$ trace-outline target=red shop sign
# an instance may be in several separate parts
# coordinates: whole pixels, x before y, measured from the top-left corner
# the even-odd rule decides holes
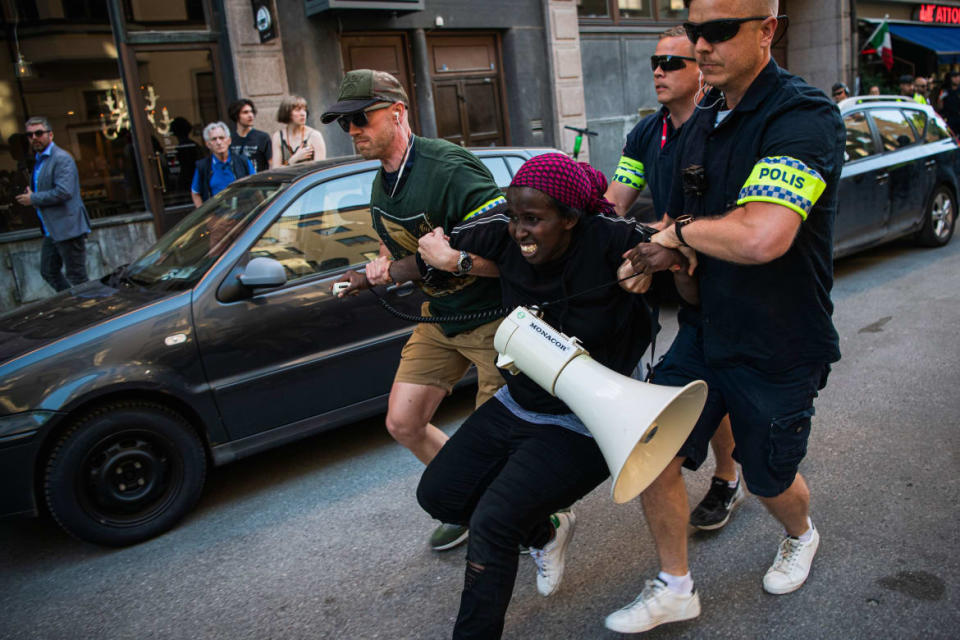
[[[914,8],[915,19],[923,23],[940,24],[953,24],[960,25],[960,7],[934,4],[920,4]]]

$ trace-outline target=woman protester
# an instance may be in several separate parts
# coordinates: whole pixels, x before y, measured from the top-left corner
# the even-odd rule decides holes
[[[271,167],[275,168],[280,166],[325,159],[326,155],[325,142],[320,132],[306,125],[308,110],[305,98],[295,95],[284,97],[277,111],[277,121],[285,126],[272,134],[272,158]]]
[[[523,374],[504,373],[506,384],[464,422],[424,471],[417,492],[419,504],[437,520],[470,526],[465,582],[453,638],[500,638],[518,567],[518,544],[529,547],[537,568],[537,590],[546,597],[558,589],[564,571],[564,554],[575,527],[573,511],[561,511],[587,494],[610,475],[603,457],[588,430],[566,405]],[[420,255],[427,266],[449,271],[461,249],[494,261],[499,267],[503,301],[508,308],[558,301],[541,307],[545,321],[568,336],[576,336],[597,362],[628,376],[644,353],[651,336],[651,317],[641,294],[650,287],[652,271],[673,268],[679,285],[686,286],[685,259],[677,252],[649,244],[643,226],[616,216],[612,204],[602,198],[607,182],[597,170],[557,153],[536,156],[521,167],[506,192],[508,214],[492,212],[472,218],[453,230],[448,241],[440,228],[420,239]],[[648,265],[634,277],[615,284],[617,280],[635,273],[629,258],[641,254]]]

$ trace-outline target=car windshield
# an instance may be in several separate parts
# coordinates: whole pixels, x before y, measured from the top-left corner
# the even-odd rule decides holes
[[[244,228],[282,188],[283,184],[239,184],[228,187],[204,203],[161,237],[147,253],[124,270],[123,277],[137,285],[179,289],[189,288],[196,283]]]

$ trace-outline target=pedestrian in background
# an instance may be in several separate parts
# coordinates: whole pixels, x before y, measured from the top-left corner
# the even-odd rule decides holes
[[[848,87],[842,82],[836,82],[832,87],[831,93],[834,101],[838,103],[845,99],[850,98],[850,93]]]
[[[276,120],[284,126],[272,135],[273,154],[271,167],[277,167],[324,159],[326,155],[325,143],[321,133],[306,125],[308,110],[306,101],[303,97],[292,95],[284,98],[278,109]]]
[[[947,80],[944,87],[941,91],[938,99],[939,111],[946,120],[950,128],[955,134],[960,132],[960,71],[952,70],[947,75]]]
[[[41,274],[44,280],[58,292],[87,281],[85,254],[85,240],[90,231],[89,217],[81,197],[77,166],[72,156],[53,142],[54,134],[49,122],[45,117],[35,116],[26,121],[26,133],[36,157],[30,187],[22,194],[15,197],[20,205],[36,207],[44,237],[41,249]]]
[[[191,188],[191,194],[194,204],[198,207],[206,200],[215,195],[237,179],[257,173],[250,158],[231,152],[231,138],[229,128],[225,123],[219,121],[208,124],[203,131],[203,137],[211,155],[198,161]]]
[[[917,76],[914,81],[914,87],[915,91],[914,96],[914,100],[921,104],[930,104],[929,95],[929,82],[927,78],[922,76]]]
[[[231,149],[234,154],[245,156],[252,161],[254,168],[257,172],[263,171],[271,167],[272,163],[273,146],[270,135],[263,131],[253,128],[255,117],[257,112],[254,104],[250,99],[242,98],[230,104],[228,108],[229,117],[235,124],[235,129],[232,135]]]

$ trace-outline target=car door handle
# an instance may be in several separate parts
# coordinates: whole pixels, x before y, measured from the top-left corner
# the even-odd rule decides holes
[[[394,284],[387,287],[386,291],[393,293],[400,297],[409,295],[414,292],[414,281],[406,281],[406,282]]]
[[[889,177],[889,173],[881,173],[883,174],[878,174],[875,179],[878,184],[883,183],[887,181]]]
[[[935,159],[929,159],[931,160],[927,160],[924,164],[924,166],[928,168],[932,167],[937,164]]]

